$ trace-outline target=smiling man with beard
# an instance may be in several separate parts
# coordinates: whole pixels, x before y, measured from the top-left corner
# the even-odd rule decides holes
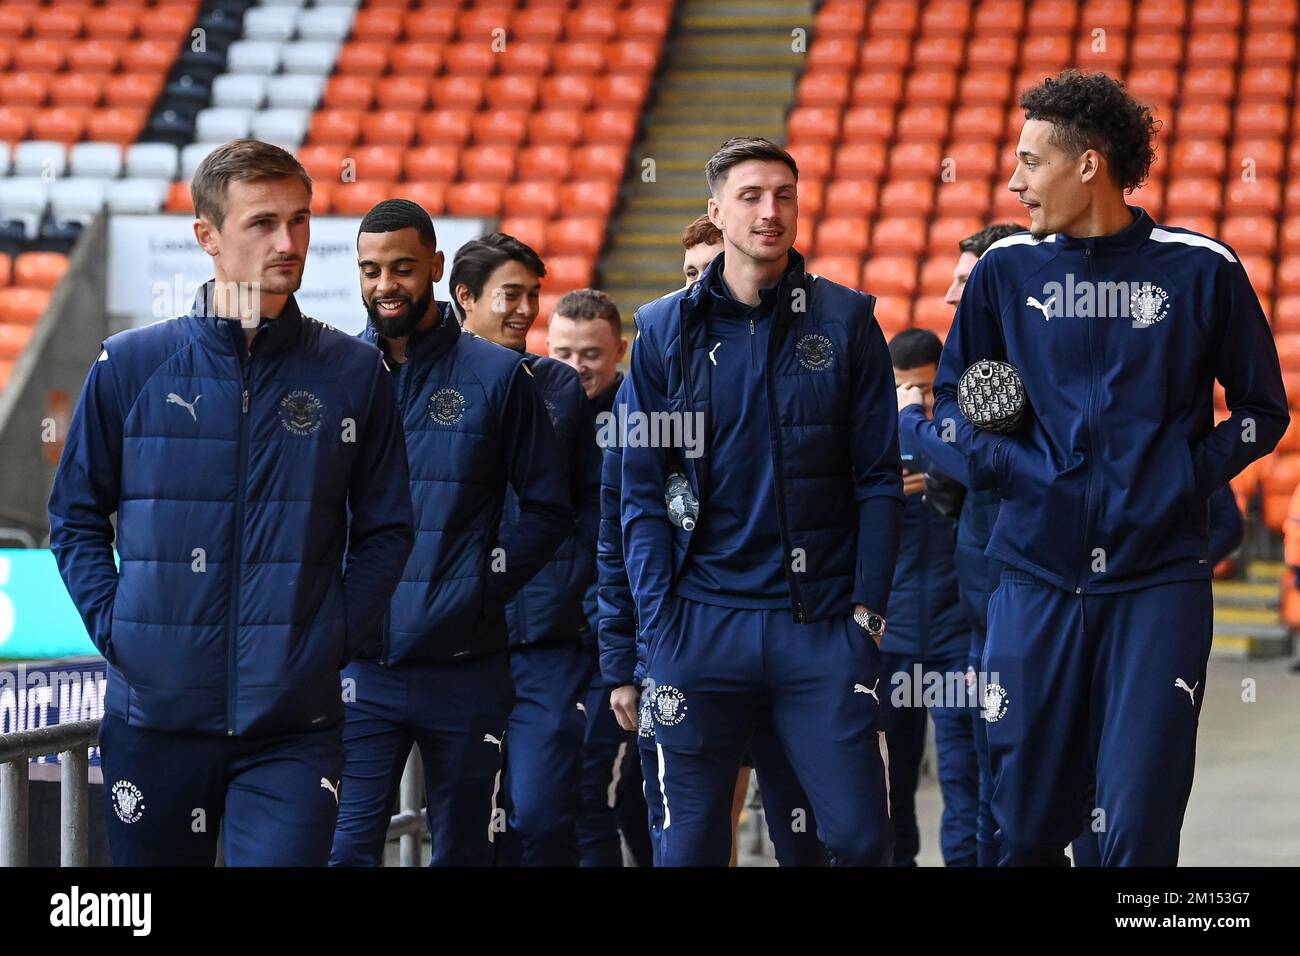
[[[406,436],[415,520],[415,545],[376,639],[363,646],[356,662],[345,671],[347,755],[332,865],[379,865],[393,799],[412,742],[419,746],[424,765],[433,865],[490,865],[502,818],[498,810],[503,739],[513,699],[505,609],[509,600],[546,562],[573,526],[564,462],[557,449],[547,409],[518,354],[462,330],[450,305],[433,299],[432,288],[445,264],[429,214],[414,202],[394,198],[375,206],[360,223],[357,265],[369,323],[361,337],[384,349]],[[518,518],[505,530],[500,524],[508,486],[518,503]]]

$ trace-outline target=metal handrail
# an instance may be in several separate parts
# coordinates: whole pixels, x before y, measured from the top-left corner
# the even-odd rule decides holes
[[[86,720],[0,735],[0,867],[19,867],[28,865],[29,759],[57,753],[60,759],[60,866],[88,866],[88,838],[89,774],[88,749],[98,743],[100,721]],[[391,816],[385,840],[400,839],[400,866],[420,867],[425,824],[422,769],[418,748],[413,747],[401,777],[399,813]]]
[[[29,758],[57,753],[60,758],[60,862],[61,866],[84,866],[88,864],[88,822],[89,764],[87,750],[98,743],[99,720],[86,720],[0,735],[0,867],[26,866],[28,862],[28,832]]]

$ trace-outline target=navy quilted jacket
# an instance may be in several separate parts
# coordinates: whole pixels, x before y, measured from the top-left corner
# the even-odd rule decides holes
[[[412,546],[412,515],[404,444],[379,351],[300,313],[292,296],[278,317],[263,321],[248,351],[239,322],[208,315],[209,286],[201,290],[189,315],[111,336],[91,369],[72,422],[50,499],[51,545],[67,587],[108,667],[107,711],[134,726],[172,732],[257,736],[325,729],[344,720],[338,672],[376,626]],[[113,562],[115,537],[121,570]]]

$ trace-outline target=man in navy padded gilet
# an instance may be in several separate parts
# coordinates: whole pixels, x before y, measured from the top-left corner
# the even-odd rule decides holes
[[[990,247],[971,273],[947,342],[936,385],[936,420],[967,458],[977,486],[996,486],[1003,499],[987,552],[1008,566],[989,604],[984,670],[991,680],[984,700],[1002,864],[1060,864],[1063,848],[1089,821],[1097,825],[1103,865],[1174,865],[1193,775],[1196,731],[1204,690],[1212,622],[1206,502],[1212,492],[1275,445],[1290,420],[1271,331],[1237,255],[1227,245],[1187,230],[1158,226],[1142,210],[1125,205],[1123,191],[1142,182],[1153,158],[1151,114],[1106,75],[1068,72],[1027,91],[1020,102],[1027,116],[1010,185],[1030,210],[1031,234],[1008,237]],[[977,431],[962,415],[957,402],[957,380],[981,358],[1011,362],[1023,378],[1030,408],[1027,424],[1009,436]],[[1213,380],[1223,383],[1231,417],[1213,426]],[[1089,807],[1085,785],[1095,766],[1096,807]]]
[[[408,200],[388,200],[374,207],[361,222],[358,239],[359,280],[370,321],[363,337],[382,346],[389,357],[391,385],[404,419],[417,538],[379,636],[345,672],[351,692],[345,736],[348,756],[332,864],[379,865],[398,781],[414,741],[423,759],[432,865],[491,866],[503,816],[500,798],[503,741],[513,700],[505,610],[507,602],[543,566],[572,528],[566,473],[545,403],[518,354],[461,329],[451,305],[433,300],[432,285],[442,276],[443,260],[428,213]],[[508,487],[518,497],[518,519],[505,529],[501,520]]]
[[[291,154],[265,143],[239,139],[218,148],[199,166],[192,184],[199,244],[214,260],[215,280],[202,286],[188,315],[109,337],[90,372],[71,425],[50,498],[51,544],[63,578],[92,639],[108,661],[108,686],[101,738],[108,838],[115,865],[213,865],[219,829],[228,865],[324,865],[333,834],[343,756],[339,670],[373,633],[412,546],[412,513],[400,424],[378,350],[301,314],[295,300],[309,243],[311,180]],[[114,564],[114,512],[120,569]]]
[[[730,853],[727,823],[738,762],[760,721],[769,719],[815,811],[819,833],[837,864],[884,865],[891,854],[884,759],[874,687],[880,675],[878,646],[897,548],[902,502],[894,392],[886,345],[872,314],[873,298],[805,273],[802,256],[794,251],[797,167],[784,149],[757,137],[726,142],[707,166],[710,217],[723,232],[725,248],[694,285],[641,307],[628,382],[629,435],[624,443],[621,502],[626,568],[647,643],[664,810],[660,860],[666,865],[727,865]],[[699,523],[690,531],[669,521],[664,492],[670,474],[681,469],[699,503]]]
[[[533,249],[513,237],[497,233],[463,245],[456,255],[450,281],[467,330],[518,353],[543,399],[552,422],[558,455],[562,460],[574,516],[555,555],[517,593],[507,607],[511,667],[515,696],[507,730],[503,784],[506,828],[497,840],[497,865],[572,866],[578,863],[576,824],[579,804],[580,757],[586,721],[585,694],[593,665],[594,635],[589,635],[583,601],[588,579],[593,576],[598,515],[599,457],[591,409],[576,373],[561,362],[526,351],[526,336],[537,316],[544,265]],[[508,498],[502,529],[517,521],[516,499]]]

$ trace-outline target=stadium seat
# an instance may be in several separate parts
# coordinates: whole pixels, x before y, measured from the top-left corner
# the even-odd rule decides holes
[[[890,205],[883,208],[899,211],[900,215],[891,215],[877,220],[873,228],[869,247],[873,256],[881,255],[894,256],[908,255],[919,257],[926,248],[927,238],[927,222],[923,215],[906,216],[898,207]]]
[[[903,91],[903,79],[900,71],[893,69],[858,73],[851,81],[851,103],[856,106],[882,106],[896,108],[902,99]]]
[[[815,251],[817,255],[841,255],[862,257],[868,247],[868,222],[861,217],[832,215],[824,218],[817,224]]]
[[[917,284],[917,263],[915,257],[910,257],[883,255],[877,256],[873,255],[867,262],[863,271],[861,288],[869,293],[879,295],[896,295],[910,298],[915,295]]]
[[[827,214],[837,216],[858,216],[866,220],[875,214],[879,199],[879,182],[873,178],[860,180],[840,179],[833,180],[825,191],[824,207]],[[816,203],[805,201],[806,185],[801,182],[799,187],[800,195],[800,210],[814,216],[821,212]]]

